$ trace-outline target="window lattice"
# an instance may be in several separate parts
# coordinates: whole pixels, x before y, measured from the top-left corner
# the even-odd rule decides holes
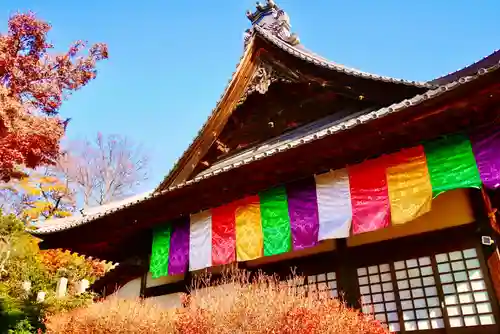
[[[357,272],[358,276],[358,280],[361,296],[362,310],[366,313],[374,314],[375,318],[388,324],[390,331],[399,331],[400,329],[394,290],[389,264],[383,264],[362,268],[358,268]]]
[[[357,269],[359,287],[363,312],[373,314],[376,319],[386,323],[391,331],[396,332],[400,331],[402,325],[405,331],[413,331],[441,329],[447,326],[452,328],[491,325],[495,324],[491,298],[489,296],[476,249],[472,248],[464,250],[439,254],[432,257],[420,257],[387,264],[376,265]],[[445,323],[445,310],[450,323]]]
[[[288,286],[294,289],[300,294],[304,293],[308,293],[310,295],[317,296],[320,294],[324,294],[330,297],[338,297],[336,274],[335,272],[326,272],[328,273],[323,273],[312,275],[305,277],[298,277],[291,279],[287,281]]]
[[[495,321],[492,309],[491,302],[486,286],[477,253],[475,249],[471,248],[466,250],[440,254],[435,256],[444,295],[444,302],[448,315],[450,323],[450,327],[465,327],[483,325],[494,325]]]
[[[410,259],[403,261],[399,261],[394,263],[396,281],[401,308],[404,327],[406,331],[424,330],[433,329],[444,328],[443,316],[430,257],[421,257],[417,259]]]
[[[323,273],[315,275],[311,275],[307,277],[308,289],[309,293],[317,295],[323,293],[327,293],[328,296],[333,297],[338,297],[336,274],[335,272],[329,272],[327,273]]]

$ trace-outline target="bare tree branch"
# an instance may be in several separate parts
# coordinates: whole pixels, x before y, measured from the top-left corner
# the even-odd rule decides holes
[[[65,171],[67,179],[79,186],[84,207],[91,207],[105,204],[134,194],[139,186],[148,178],[148,158],[142,147],[133,143],[126,137],[115,135],[105,137],[101,134],[97,134],[96,138],[92,141],[86,141],[82,143],[72,142],[69,156],[71,161],[68,165],[70,167]]]
[[[115,135],[104,137],[99,133],[93,141],[71,142],[53,166],[44,167],[37,170],[26,171],[28,177],[18,180],[14,179],[9,183],[0,184],[0,206],[6,212],[13,213],[27,221],[57,217],[63,217],[71,214],[81,207],[85,208],[102,205],[135,194],[139,186],[148,178],[148,159],[141,146],[135,145],[127,138]]]

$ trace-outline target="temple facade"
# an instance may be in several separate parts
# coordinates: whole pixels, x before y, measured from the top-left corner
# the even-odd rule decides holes
[[[216,289],[218,275],[227,268],[241,268],[253,273],[262,272],[276,275],[286,282],[293,272],[303,278],[292,282],[314,296],[320,291],[343,298],[350,305],[371,313],[395,332],[450,333],[500,333],[500,261],[498,245],[500,230],[495,207],[500,206],[500,70],[500,52],[495,52],[465,68],[427,82],[415,82],[367,73],[329,61],[306,48],[291,28],[289,17],[273,0],[246,14],[252,25],[245,33],[243,54],[236,70],[210,116],[186,151],[154,192],[96,208],[81,215],[47,222],[30,232],[43,240],[40,247],[65,249],[120,264],[91,287],[104,295],[115,294],[124,297],[143,297],[167,307],[180,307],[180,293],[188,293],[197,275],[210,272]]]

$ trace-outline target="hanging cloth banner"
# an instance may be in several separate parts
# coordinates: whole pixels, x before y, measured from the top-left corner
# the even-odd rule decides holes
[[[154,231],[153,238],[152,253],[150,261],[150,270],[153,279],[168,275],[170,243],[171,235],[171,225],[170,224],[157,228]]]
[[[286,185],[288,200],[288,207],[291,227],[293,250],[300,250],[317,245],[318,239],[319,224],[317,206],[317,198],[314,178],[313,177],[290,183]]]
[[[235,228],[235,207],[234,202],[211,210],[212,216],[212,265],[223,265],[235,262],[236,258],[235,239],[236,241]]]
[[[403,150],[397,153],[392,154],[385,158],[388,160],[387,176],[388,190],[390,203],[391,219],[392,223],[396,225],[408,222],[430,211],[432,199],[432,189],[423,145],[412,148]]]
[[[494,127],[494,128],[483,130],[484,131],[474,133],[471,138],[472,147],[480,174],[481,179],[486,188],[495,189],[500,188],[500,154],[499,150],[500,146],[500,127]]]
[[[352,224],[353,234],[358,234],[378,230],[389,226],[390,222],[390,209],[386,176],[386,162],[385,157],[369,160],[360,164],[348,167],[351,197],[352,213]]]
[[[389,155],[367,161],[357,165],[290,183],[205,212],[181,219],[154,231],[150,270],[154,278],[184,273],[187,269],[194,270],[241,261],[248,261],[264,256],[271,256],[314,246],[322,240],[348,237],[350,225],[354,234],[373,231],[393,225],[404,224],[430,211],[432,198],[445,191],[462,188],[479,187],[482,181],[487,188],[500,188],[500,152],[500,127],[472,134],[470,140],[462,134],[455,134]]]
[[[277,187],[260,193],[259,192],[261,216],[262,223],[264,256],[271,256],[287,252],[291,250],[291,238],[290,219],[288,211],[288,201],[285,187]]]
[[[189,265],[190,271],[193,271],[206,268],[212,266],[212,219],[210,211],[204,211],[195,215],[191,215],[190,230],[189,255]]]
[[[317,200],[319,219],[319,225],[318,240],[345,238],[349,236],[352,218],[352,213],[349,182],[349,177],[345,168],[339,170],[333,171],[315,176]]]
[[[481,184],[479,173],[473,153],[470,141],[463,134],[456,134],[425,143],[424,146],[434,197],[446,191],[461,188],[479,187]]]
[[[263,241],[260,206],[259,200],[259,196],[249,196],[237,202],[237,207],[235,213],[236,239],[236,249],[237,261],[247,261],[256,259],[262,257]]]
[[[172,229],[170,243],[169,261],[168,265],[169,269],[169,275],[184,274],[188,268],[189,258],[189,246],[190,228],[190,224],[189,217],[185,217],[178,220],[172,223]]]

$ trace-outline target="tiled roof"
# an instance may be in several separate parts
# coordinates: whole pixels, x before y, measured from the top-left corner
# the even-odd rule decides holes
[[[500,50],[495,50],[494,52],[487,56],[463,68],[440,77],[433,80],[429,81],[430,84],[437,85],[443,85],[453,81],[457,80],[461,77],[473,75],[478,72],[482,68],[488,68],[497,64],[500,60]]]
[[[97,210],[98,213],[90,216],[65,218],[63,223],[57,224],[45,224],[36,230],[29,230],[30,233],[38,235],[50,234],[58,231],[70,229],[74,227],[89,223],[102,217],[149,200],[175,190],[192,184],[253,162],[283,152],[328,136],[334,135],[338,133],[386,116],[392,114],[396,113],[434,98],[472,81],[487,73],[497,70],[500,66],[500,62],[498,62],[487,68],[481,68],[473,75],[462,77],[457,80],[429,90],[424,93],[380,109],[370,111],[364,114],[352,116],[346,119],[321,126],[316,131],[306,131],[292,140],[280,141],[272,145],[267,146],[263,145],[249,154],[248,151],[243,152],[239,160],[231,160],[229,164],[226,160],[217,165],[218,167],[214,168],[199,174],[195,178],[171,187],[162,191],[150,194],[143,198],[133,199],[121,205],[115,205],[108,209],[102,210]]]
[[[294,56],[321,67],[331,70],[362,78],[386,82],[413,86],[426,88],[430,88],[434,86],[432,83],[411,81],[373,74],[365,72],[330,61],[308,50],[301,44],[294,46],[280,39],[267,30],[259,26],[253,26],[256,32],[267,40],[281,49]]]
[[[208,168],[199,173],[196,177],[202,177],[207,174],[209,174],[216,170],[222,169],[244,160],[250,159],[255,156],[257,156],[261,153],[271,151],[289,145],[293,145],[298,141],[320,132],[325,129],[330,128],[335,125],[342,123],[352,118],[366,114],[373,110],[367,109],[354,113],[346,113],[342,111],[337,114],[328,116],[285,133],[279,136],[270,139],[256,146],[251,147],[217,162]],[[338,114],[344,114],[343,116]]]
[[[291,55],[320,67],[333,71],[347,74],[356,77],[364,78],[370,80],[381,81],[391,83],[430,89],[437,86],[431,83],[411,81],[373,74],[365,72],[330,61],[318,55],[307,49],[301,44],[293,46],[285,42],[271,33],[267,30],[255,25],[251,30],[252,37],[246,47],[245,52],[240,59],[236,69],[229,80],[214,109],[192,142],[177,161],[179,162],[190,150],[193,145],[201,136],[206,126],[216,113],[233,80],[236,78],[239,72],[241,63],[250,49],[249,45],[253,42],[255,35],[257,35]],[[176,164],[168,173],[162,182],[159,187],[161,189],[162,185],[178,166]]]
[[[45,234],[44,231],[50,231],[48,232],[63,230],[79,225],[77,222],[82,221],[92,221],[111,212],[117,211],[130,205],[144,200],[150,197],[153,192],[149,190],[149,192],[129,197],[103,205],[84,210],[80,214],[67,217],[50,219],[42,222],[37,222],[31,226],[37,229],[29,229],[28,232],[35,234]]]
[[[241,62],[250,48],[248,46],[252,44],[256,34],[292,55],[315,65],[338,72],[354,76],[373,80],[418,87],[430,89],[458,80],[460,77],[474,75],[480,68],[493,66],[491,64],[483,63],[484,59],[467,67],[437,79],[425,82],[419,82],[378,75],[365,72],[330,61],[305,48],[302,44],[293,45],[279,37],[276,32],[268,25],[260,25],[252,20],[252,28],[247,31],[248,32],[245,44],[245,52],[241,58],[236,70],[232,75],[212,112],[192,142],[177,161],[165,177],[156,190],[163,190],[164,184],[178,167],[178,163],[186,156],[198,139],[200,139],[206,126],[216,113],[221,102],[226,94],[231,83],[237,75],[240,68]],[[267,1],[267,5],[263,7],[257,4],[257,10],[254,14],[246,13],[249,18],[268,11],[272,7],[279,10],[274,1]],[[470,67],[473,71],[467,71]],[[485,58],[491,58],[490,56]]]

